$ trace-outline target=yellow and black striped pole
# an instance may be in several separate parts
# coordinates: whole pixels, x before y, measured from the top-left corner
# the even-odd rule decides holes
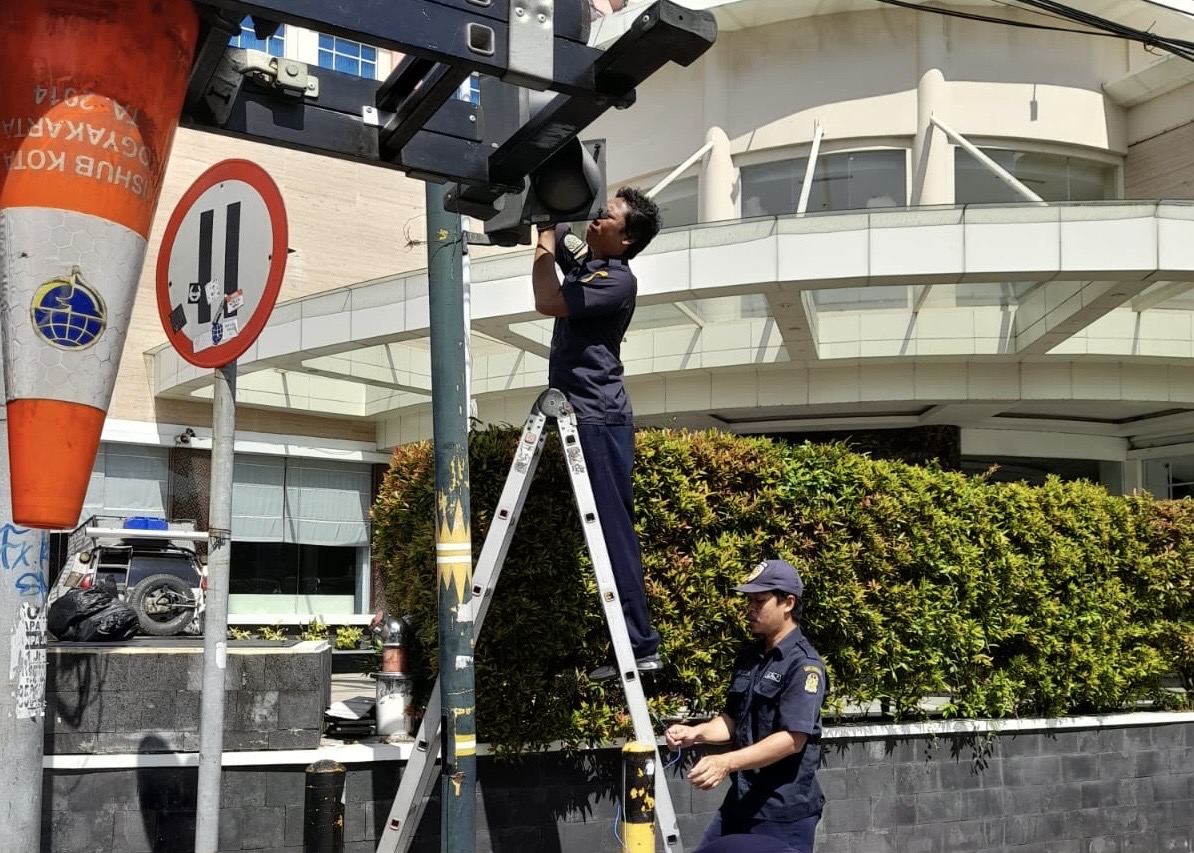
[[[624,820],[623,843],[623,853],[655,853],[655,748],[654,744],[632,741],[623,746],[623,816]]]

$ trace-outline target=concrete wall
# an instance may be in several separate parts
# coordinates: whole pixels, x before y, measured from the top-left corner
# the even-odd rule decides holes
[[[122,644],[52,644],[47,651],[45,754],[112,754],[190,752],[197,751],[202,677],[202,644],[148,649]],[[319,746],[328,700],[332,655],[326,641],[237,647],[235,640],[230,645],[225,672],[225,750],[299,749]]]
[[[668,65],[639,87],[634,109],[606,113],[585,134],[606,139],[611,181],[642,180],[648,186],[700,147],[710,126],[723,127],[731,142],[737,165],[806,154],[816,119],[826,127],[821,152],[882,145],[909,146],[918,128],[918,80],[926,67],[939,69],[943,82],[933,107],[939,118],[977,143],[1054,150],[1120,156],[1127,148],[1127,111],[1106,99],[1101,84],[1127,72],[1141,49],[1108,39],[1006,27],[949,18],[933,19],[927,28],[916,12],[885,7],[863,11],[798,16],[761,27],[722,30],[714,47],[689,68]],[[1009,18],[1019,17],[1014,11],[1001,10]]]
[[[1194,199],[1194,123],[1188,123],[1132,145],[1124,161],[1124,189],[1126,198]]]
[[[828,799],[816,853],[962,853],[966,851],[1007,851],[1011,853],[1173,853],[1194,849],[1194,717],[1188,714],[1126,717],[1126,724],[1064,730],[1045,720],[1039,730],[991,737],[983,735],[893,736],[874,726],[861,738],[842,726],[828,732],[825,765],[819,776]],[[477,824],[479,853],[599,853],[621,849],[614,833],[620,778],[620,752],[605,750],[569,758],[556,753],[530,756],[515,764],[484,756],[478,763]],[[185,853],[193,848],[195,768],[144,767],[86,772],[50,768],[45,774],[42,853]],[[304,767],[225,768],[220,850],[298,853],[302,848]],[[397,762],[351,765],[346,782],[345,853],[372,853],[388,815],[401,770]],[[687,753],[668,771],[685,849],[693,850],[725,790],[698,792],[679,776],[694,756]],[[433,797],[415,842],[414,853],[438,852],[439,805]]]

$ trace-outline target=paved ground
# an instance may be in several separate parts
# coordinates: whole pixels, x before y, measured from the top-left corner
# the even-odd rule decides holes
[[[355,673],[347,673],[345,674],[333,674],[331,678],[331,701],[335,702],[357,697],[367,697],[372,700],[376,696],[375,683],[374,679],[367,675]]]

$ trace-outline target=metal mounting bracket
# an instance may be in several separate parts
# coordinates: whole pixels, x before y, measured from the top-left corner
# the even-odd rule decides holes
[[[219,125],[227,124],[232,107],[244,82],[249,79],[265,87],[300,98],[319,98],[319,79],[310,74],[307,64],[298,61],[275,57],[261,51],[239,48],[227,48],[218,64],[203,99]]]
[[[554,71],[553,33],[554,23],[554,3],[549,0],[512,0],[510,10],[507,72],[502,79],[508,83],[543,91],[552,82]]]

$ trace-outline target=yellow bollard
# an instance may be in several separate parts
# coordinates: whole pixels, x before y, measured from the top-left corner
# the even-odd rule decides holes
[[[655,853],[655,767],[656,753],[654,744],[639,742],[629,742],[623,748],[623,852],[628,853]]]

